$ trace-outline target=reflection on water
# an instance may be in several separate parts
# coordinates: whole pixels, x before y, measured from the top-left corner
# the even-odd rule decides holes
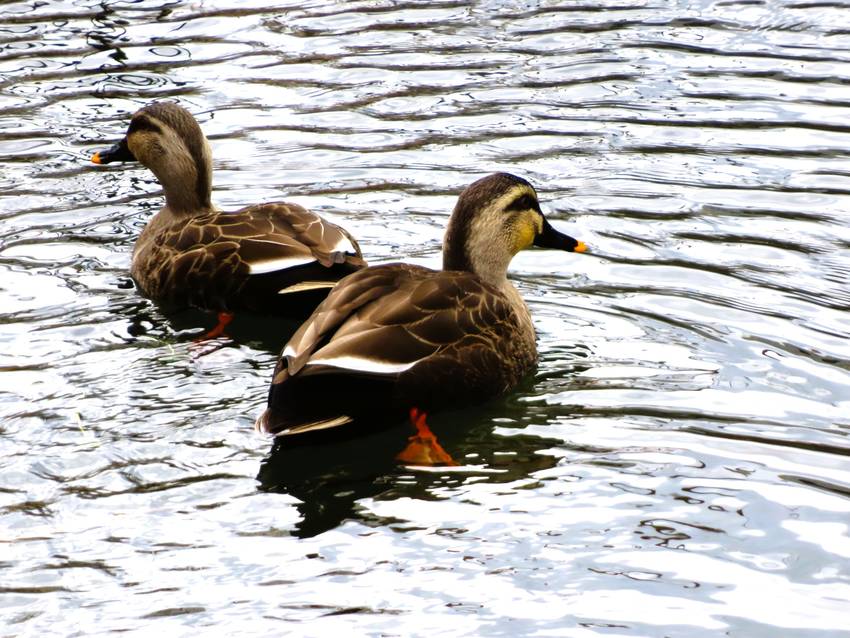
[[[842,3],[758,2],[617,3],[455,2],[402,3],[69,2],[3,4],[0,12],[0,487],[4,619],[14,634],[161,631],[187,635],[200,624],[259,636],[292,628],[300,635],[363,634],[824,637],[845,634],[850,585],[848,434],[850,430],[850,257],[848,138],[849,7]],[[346,225],[372,263],[403,259],[436,267],[446,218],[460,189],[486,172],[508,169],[532,180],[553,222],[593,246],[593,255],[575,259],[544,251],[525,252],[514,261],[514,278],[534,313],[541,355],[539,373],[513,395],[473,410],[434,416],[432,424],[459,468],[405,468],[392,461],[408,434],[406,427],[323,447],[282,449],[252,431],[264,402],[276,353],[295,325],[243,316],[205,353],[192,340],[215,321],[201,312],[167,316],[135,292],[127,272],[134,238],[161,201],[153,176],[136,168],[95,171],[87,160],[103,141],[122,136],[128,114],[152,99],[177,99],[196,114],[210,138],[215,158],[214,199],[224,210],[263,200],[292,199]]]
[[[472,481],[507,483],[525,479],[535,471],[552,468],[557,464],[557,457],[540,452],[558,444],[559,440],[530,435],[514,428],[507,429],[508,434],[494,432],[493,419],[510,411],[510,407],[500,400],[475,410],[460,411],[430,418],[429,423],[442,445],[450,447],[460,468],[403,468],[395,459],[413,432],[412,425],[401,426],[364,437],[336,442],[294,446],[286,441],[275,443],[261,465],[258,477],[262,489],[289,494],[299,499],[298,510],[302,519],[295,527],[293,534],[300,537],[310,537],[335,528],[345,521],[356,520],[368,526],[391,525],[415,525],[414,521],[399,519],[383,520],[358,503],[365,498],[388,500],[400,498],[433,499],[439,489],[457,489]]]

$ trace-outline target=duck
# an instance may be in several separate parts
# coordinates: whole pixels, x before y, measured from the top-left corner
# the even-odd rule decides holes
[[[587,252],[586,244],[556,230],[542,213],[535,188],[526,180],[510,173],[495,173],[475,181],[461,192],[448,223],[443,243],[441,271],[406,263],[392,263],[370,266],[343,278],[287,342],[276,362],[266,407],[254,424],[259,431],[275,435],[275,442],[306,440],[312,435],[351,436],[408,419],[417,428],[398,460],[428,464],[454,464],[429,430],[426,417],[430,412],[474,405],[508,392],[535,369],[537,361],[536,335],[528,305],[506,275],[510,261],[520,251],[534,246],[578,253]]]
[[[212,203],[212,158],[210,146],[194,115],[175,102],[156,101],[133,113],[125,136],[116,144],[91,156],[93,164],[137,161],[153,172],[163,189],[165,204],[147,223],[136,240],[129,272],[142,294],[163,306],[177,310],[188,306],[219,313],[219,332],[237,312],[244,311],[303,319],[310,314],[338,280],[367,266],[357,241],[344,229],[296,203],[274,202],[253,204],[232,212],[219,211]]]

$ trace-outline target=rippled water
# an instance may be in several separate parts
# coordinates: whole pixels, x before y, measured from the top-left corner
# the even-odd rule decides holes
[[[0,588],[4,635],[227,632],[243,635],[458,635],[826,637],[850,634],[850,344],[850,93],[850,4],[841,1],[497,2],[99,2],[0,3],[0,411]],[[122,135],[130,112],[154,98],[178,99],[200,118],[216,154],[214,199],[224,208],[284,197],[314,208],[353,231],[373,263],[401,258],[437,266],[442,231],[459,189],[488,171],[509,170],[531,179],[555,223],[594,247],[593,257],[534,250],[516,258],[513,275],[535,314],[541,353],[539,373],[516,393],[487,406],[431,419],[446,449],[466,464],[452,470],[403,468],[391,460],[405,431],[289,457],[252,430],[285,328],[247,320],[219,350],[199,357],[190,340],[212,320],[202,315],[168,319],[134,291],[127,273],[133,239],[160,202],[153,176],[136,166],[93,167],[89,154]]]

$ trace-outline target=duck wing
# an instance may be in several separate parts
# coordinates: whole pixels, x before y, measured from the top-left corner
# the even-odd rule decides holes
[[[216,220],[225,234],[242,238],[240,257],[249,268],[252,274],[263,274],[315,261],[328,269],[336,264],[350,263],[361,267],[365,265],[358,244],[347,231],[297,204],[283,203],[269,203],[247,207],[230,214],[219,214]],[[227,217],[235,218],[231,224]]]

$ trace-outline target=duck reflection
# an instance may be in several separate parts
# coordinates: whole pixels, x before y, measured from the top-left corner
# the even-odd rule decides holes
[[[493,418],[504,415],[505,402],[500,400],[499,405],[483,410],[466,410],[441,414],[430,423],[434,434],[460,465],[454,467],[419,469],[403,465],[395,459],[413,433],[411,424],[403,424],[364,436],[343,440],[316,440],[308,444],[293,446],[290,440],[276,441],[261,465],[257,479],[262,490],[289,494],[301,500],[297,506],[301,519],[292,532],[297,537],[312,537],[335,528],[344,522],[354,520],[368,526],[387,526],[405,522],[376,516],[362,501],[366,499],[394,500],[401,497],[436,500],[435,488],[459,487],[470,481],[510,482],[556,465],[558,458],[541,451],[562,443],[561,439],[551,439],[524,433],[517,423],[496,429]]]
[[[293,534],[299,537],[312,537],[336,527],[345,520],[360,520],[365,522],[369,515],[357,502],[362,499],[375,496],[391,489],[397,466],[394,455],[404,444],[407,432],[399,427],[366,436],[340,441],[320,441],[294,446],[288,441],[276,441],[262,463],[257,477],[262,490],[291,494],[301,501],[297,508],[302,518]]]
[[[205,343],[204,335],[216,324],[215,314],[196,309],[172,310],[153,306],[147,299],[129,304],[116,305],[115,313],[124,316],[128,320],[127,333],[132,337],[140,337],[146,335],[154,335],[171,342],[178,341],[194,341]],[[277,354],[282,346],[300,325],[298,321],[279,317],[258,315],[250,313],[240,313],[228,324],[222,337],[209,341],[209,350],[214,350],[217,342],[219,347],[245,345],[255,349]]]

